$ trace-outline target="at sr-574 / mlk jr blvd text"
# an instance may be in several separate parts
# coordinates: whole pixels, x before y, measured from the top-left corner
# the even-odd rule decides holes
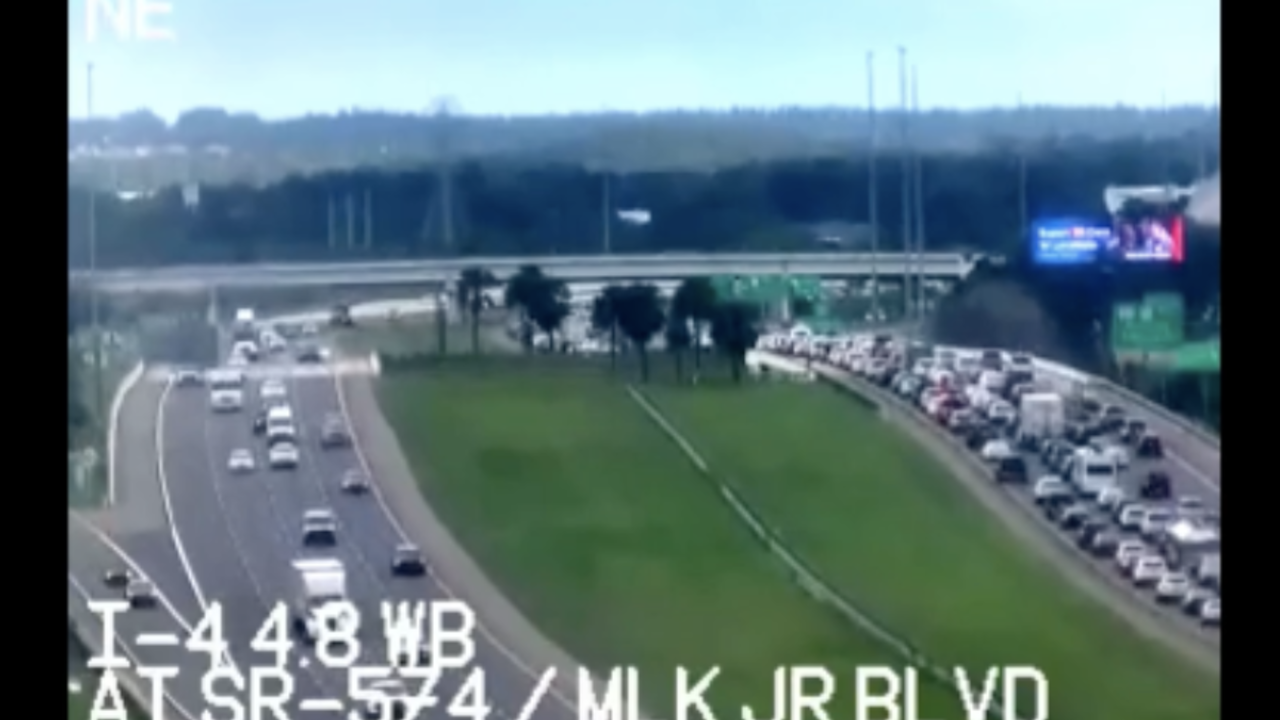
[[[743,706],[737,715],[716,715],[706,697],[721,671],[717,666],[700,673],[677,667],[674,679],[674,707],[669,715],[660,708],[650,708],[660,717],[675,720],[845,720],[851,708],[853,720],[949,720],[1048,720],[1049,690],[1044,672],[1029,666],[990,667],[978,673],[955,667],[949,679],[957,691],[957,705],[964,718],[923,717],[919,711],[919,670],[886,666],[862,666],[854,671],[852,694],[836,699],[838,676],[822,666],[788,666],[775,669],[772,686],[772,703],[770,707]],[[641,720],[639,705],[640,677],[636,668],[613,668],[599,693],[590,681],[578,683],[579,720]],[[1015,707],[1024,714],[1015,715]]]

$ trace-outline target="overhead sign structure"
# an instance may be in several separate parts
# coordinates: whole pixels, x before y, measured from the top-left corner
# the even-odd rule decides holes
[[[1127,302],[1117,303],[1113,306],[1110,333],[1111,351],[1119,358],[1147,357],[1172,350],[1185,342],[1185,307],[1181,295],[1169,293],[1151,293],[1140,302]]]

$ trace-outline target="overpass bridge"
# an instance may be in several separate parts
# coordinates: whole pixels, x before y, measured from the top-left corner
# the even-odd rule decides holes
[[[916,272],[927,278],[964,279],[981,256],[959,253],[928,252],[913,258],[903,253],[809,253],[678,253],[630,255],[483,257],[316,263],[305,262],[233,265],[202,265],[70,271],[70,281],[75,285],[94,286],[106,293],[169,292],[198,292],[220,287],[259,288],[275,287],[377,285],[449,282],[464,268],[474,266],[487,268],[502,280],[523,265],[537,264],[549,275],[568,280],[636,281],[673,280],[706,275],[786,275],[840,278],[880,276],[893,278]]]

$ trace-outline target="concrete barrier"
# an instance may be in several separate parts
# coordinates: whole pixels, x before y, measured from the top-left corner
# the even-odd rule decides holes
[[[115,505],[115,464],[117,431],[122,404],[127,394],[136,384],[143,375],[145,370],[145,365],[144,361],[139,361],[128,374],[124,376],[115,391],[110,407],[106,441],[107,485],[107,506]]]

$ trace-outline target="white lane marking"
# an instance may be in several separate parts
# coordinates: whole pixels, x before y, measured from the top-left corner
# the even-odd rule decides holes
[[[375,479],[370,465],[361,447],[359,435],[348,411],[341,375],[335,373],[332,377],[341,413],[345,420],[352,439],[352,448],[362,469],[371,480]],[[476,621],[476,628],[490,643],[518,669],[536,683],[541,682],[543,674],[528,664],[511,649],[501,642],[477,614]],[[410,538],[398,521],[378,488],[377,482],[371,482],[371,493],[375,498],[388,521],[403,541],[409,542]],[[549,691],[550,695],[560,702],[571,714],[576,712],[574,703],[554,686],[550,686]],[[432,572],[430,576],[435,583],[450,599],[462,601],[461,597],[441,578]]]
[[[207,613],[209,604],[186,552],[173,508],[168,486],[168,481],[165,469],[165,435],[164,431],[167,401],[174,385],[171,379],[166,385],[160,396],[156,417],[155,446],[157,472],[161,493],[163,506],[171,537],[184,572],[201,608]]]
[[[144,365],[140,360],[125,377],[115,391],[109,413],[109,421],[106,440],[107,486],[107,506],[115,506],[116,498],[115,465],[118,427],[124,399],[137,383],[143,373]]]
[[[134,559],[117,544],[102,530],[73,510],[69,515],[93,535],[112,553],[118,557],[136,574],[143,577],[150,577]],[[192,627],[163,592],[158,583],[154,583],[156,595],[161,604],[187,633],[192,632]]]
[[[200,716],[190,711],[177,700],[169,691],[165,690],[162,694],[175,709],[188,720],[195,720]],[[74,589],[81,597],[87,605],[93,598],[84,586],[73,574],[69,572],[68,579]],[[129,659],[135,668],[145,666],[123,640],[117,638],[119,648]],[[140,688],[134,687],[134,694],[145,697],[150,694],[142,692]],[[175,615],[179,622],[184,622]]]
[[[1189,475],[1192,478],[1215,495],[1220,495],[1221,491],[1220,484],[1213,479],[1203,473],[1177,454],[1170,452],[1166,456],[1185,470]]]

